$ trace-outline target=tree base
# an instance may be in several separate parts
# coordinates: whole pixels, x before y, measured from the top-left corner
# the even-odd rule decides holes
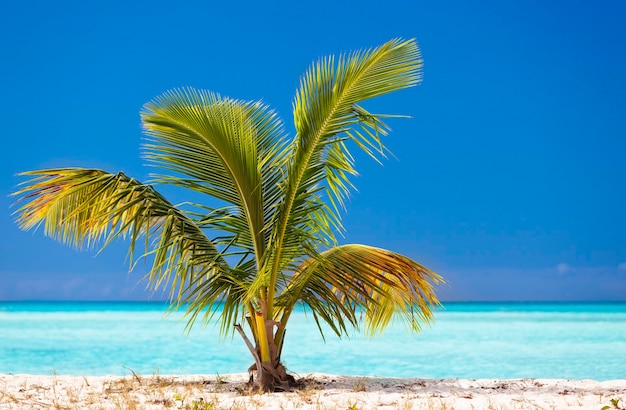
[[[258,371],[256,363],[250,366],[248,370],[250,377],[248,385],[251,390],[258,392],[269,392],[292,391],[300,385],[293,376],[287,373],[285,367],[281,364],[275,367],[268,363],[267,364],[263,364],[263,368],[261,372]]]

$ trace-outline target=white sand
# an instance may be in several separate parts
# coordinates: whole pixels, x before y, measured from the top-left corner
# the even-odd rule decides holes
[[[626,380],[599,382],[588,380],[583,381],[530,379],[512,380],[413,379],[337,376],[321,374],[305,375],[305,387],[295,392],[263,394],[249,394],[245,388],[246,374],[220,376],[115,376],[93,377],[15,375],[0,375],[0,409],[257,409],[261,408],[274,409],[590,409],[600,410],[603,406],[613,406],[610,400],[619,400],[618,408],[626,408]]]

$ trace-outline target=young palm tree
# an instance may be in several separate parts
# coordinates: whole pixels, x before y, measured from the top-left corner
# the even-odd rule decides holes
[[[293,381],[280,363],[288,319],[299,303],[311,312],[321,332],[323,321],[341,338],[352,327],[359,327],[362,315],[367,333],[379,334],[391,321],[394,314],[402,314],[409,328],[415,331],[432,320],[431,306],[438,304],[433,288],[442,278],[407,257],[390,251],[359,244],[337,245],[336,234],[342,231],[340,212],[352,186],[349,177],[357,173],[347,145],[351,142],[377,160],[385,154],[379,137],[387,133],[384,116],[366,111],[360,104],[365,100],[419,84],[422,60],[416,42],[397,39],[370,50],[319,60],[303,76],[293,104],[296,136],[289,140],[277,115],[262,103],[235,100],[192,88],[172,90],[145,105],[140,115],[148,138],[144,146],[147,162],[163,171],[148,185],[122,174],[93,169],[65,168],[24,172],[30,178],[15,195],[21,196],[17,222],[23,230],[43,225],[46,235],[78,248],[103,247],[120,236],[129,239],[131,267],[137,245],[153,261],[148,278],[154,289],[169,285],[172,308],[184,308],[191,327],[197,318],[207,321],[218,313],[223,335],[236,329],[248,346],[255,362],[250,371],[257,386],[263,390],[286,389]],[[153,188],[156,183],[176,185],[206,195],[209,204],[173,205]],[[248,333],[238,324],[244,317],[249,328]]]

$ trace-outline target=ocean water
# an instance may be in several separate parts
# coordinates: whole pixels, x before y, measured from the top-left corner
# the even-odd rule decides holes
[[[291,372],[302,375],[312,372],[358,375],[434,378],[558,378],[608,380],[626,378],[626,304],[506,303],[448,303],[436,313],[435,323],[418,334],[408,334],[402,324],[393,325],[383,336],[371,339],[356,331],[348,339],[339,340],[329,330],[323,340],[311,316],[300,310],[291,315],[282,359]],[[238,334],[220,340],[217,323],[212,323],[205,327],[198,323],[189,334],[183,332],[185,323],[179,313],[165,315],[166,305],[159,303],[0,302],[0,373],[58,375],[126,375],[133,371],[139,374],[222,374],[246,371],[253,360]]]

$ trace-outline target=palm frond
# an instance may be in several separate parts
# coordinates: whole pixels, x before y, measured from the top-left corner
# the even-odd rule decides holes
[[[352,140],[367,153],[374,157],[385,152],[379,136],[387,134],[388,128],[382,120],[386,116],[369,113],[359,104],[365,100],[416,85],[421,80],[420,69],[422,64],[419,50],[414,40],[403,41],[396,39],[372,50],[356,52],[339,57],[337,63],[333,57],[322,59],[309,70],[303,78],[294,103],[294,118],[297,134],[294,144],[295,158],[289,176],[295,180],[294,188],[299,188],[300,182],[306,180],[306,174],[324,172],[333,182],[328,187],[328,195],[334,203],[341,204],[351,187],[347,177],[356,173],[351,156],[343,146],[346,138]],[[321,152],[330,150],[335,155],[326,155]],[[323,162],[323,168],[318,167],[319,161]],[[316,180],[309,175],[310,180]]]
[[[237,245],[254,253],[260,263],[263,259],[269,235],[266,231],[267,224],[276,208],[276,204],[280,197],[278,186],[286,165],[286,154],[282,123],[272,111],[259,102],[246,102],[230,99],[205,91],[188,88],[168,92],[146,105],[141,118],[150,141],[145,145],[145,157],[154,165],[174,175],[158,177],[157,181],[174,184],[212,196],[234,206],[236,211],[230,220],[238,224],[232,229],[247,233],[237,238]]]
[[[434,285],[443,282],[441,277],[411,259],[396,253],[382,249],[358,244],[351,244],[336,247],[321,253],[318,258],[309,261],[297,272],[289,286],[277,300],[279,306],[289,313],[297,301],[302,300],[314,313],[318,317],[326,322],[334,332],[340,336],[346,333],[347,325],[358,326],[360,313],[365,312],[365,329],[371,336],[380,333],[392,320],[395,314],[399,314],[411,330],[419,331],[422,325],[433,321],[432,308],[439,303],[434,292]]]
[[[280,206],[270,247],[276,249],[269,283],[274,283],[278,274],[290,261],[289,255],[302,254],[301,242],[290,236],[298,236],[301,230],[307,229],[313,232],[323,232],[324,241],[335,241],[334,230],[342,230],[340,210],[352,186],[349,177],[356,174],[352,157],[345,144],[347,140],[353,141],[367,153],[375,157],[386,153],[379,136],[386,134],[388,128],[383,121],[384,115],[371,114],[359,105],[362,101],[419,84],[421,78],[420,73],[422,62],[418,47],[414,40],[405,41],[397,39],[371,50],[361,51],[341,56],[336,61],[334,57],[324,58],[312,66],[302,79],[294,103],[294,121],[297,133],[291,147],[293,152],[287,171],[287,179],[284,187],[285,199]],[[322,212],[311,213],[308,205],[320,200],[321,188],[332,205]],[[318,249],[322,248],[323,242],[318,242]]]
[[[17,223],[23,229],[28,230],[43,224],[45,234],[57,240],[78,248],[104,247],[119,236],[130,240],[129,249],[130,261],[134,261],[135,248],[145,239],[145,250],[142,255],[152,255],[153,259],[149,279],[155,289],[162,285],[171,285],[170,298],[175,299],[180,298],[189,285],[217,272],[228,271],[229,267],[221,252],[206,236],[193,220],[162,197],[152,186],[143,184],[121,173],[113,174],[93,169],[62,168],[27,172],[21,175],[33,177],[22,184],[23,188],[13,195],[20,196]]]

